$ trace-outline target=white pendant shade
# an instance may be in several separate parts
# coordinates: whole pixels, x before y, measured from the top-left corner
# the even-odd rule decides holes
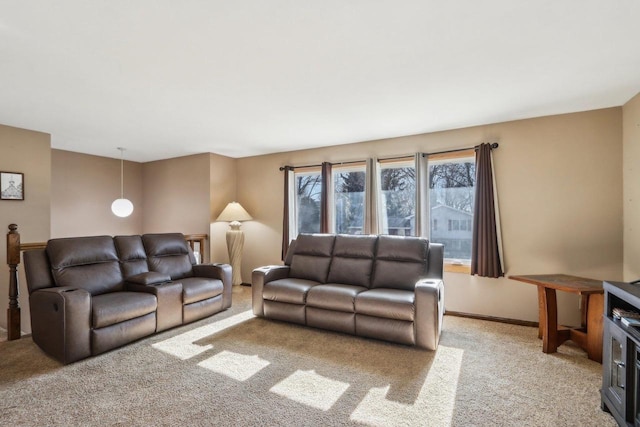
[[[121,198],[116,200],[111,204],[111,209],[114,214],[119,217],[126,217],[132,214],[134,207],[131,201],[127,199]]]
[[[127,217],[133,213],[134,207],[132,202],[124,197],[123,192],[124,181],[123,156],[124,148],[118,147],[121,152],[121,198],[117,199],[112,203],[111,208],[113,214],[119,217]]]

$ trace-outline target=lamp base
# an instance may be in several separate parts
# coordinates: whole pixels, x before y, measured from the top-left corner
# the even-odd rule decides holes
[[[239,227],[241,223],[236,221],[238,225],[237,228],[233,228],[233,221],[231,224],[232,228],[226,231],[226,238],[229,256],[229,260],[232,268],[232,285],[242,285],[241,268],[241,261],[244,242],[244,235],[242,231]]]

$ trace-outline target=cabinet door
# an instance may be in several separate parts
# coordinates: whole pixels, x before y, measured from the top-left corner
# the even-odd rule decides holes
[[[634,424],[636,427],[640,427],[640,392],[638,389],[638,385],[640,385],[640,347],[637,342],[634,341],[634,358],[635,382],[636,386],[632,391],[629,387],[629,392],[632,396],[634,411]]]
[[[626,412],[625,397],[625,393],[627,386],[627,337],[617,326],[609,324],[605,329],[605,334],[604,341],[607,366],[603,366],[605,371],[603,388],[618,413],[624,417]]]

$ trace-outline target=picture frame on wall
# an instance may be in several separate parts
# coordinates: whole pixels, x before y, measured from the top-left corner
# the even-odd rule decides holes
[[[8,172],[0,171],[0,200],[24,200],[24,174],[17,172]]]

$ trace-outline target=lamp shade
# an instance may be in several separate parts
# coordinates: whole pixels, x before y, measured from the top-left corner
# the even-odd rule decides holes
[[[121,198],[116,200],[111,204],[111,209],[114,214],[119,217],[128,217],[133,212],[134,208],[132,202],[127,199]]]
[[[230,202],[220,214],[216,221],[223,221],[230,222],[239,221],[237,222],[251,220],[253,219],[249,214],[239,203],[235,202]]]

